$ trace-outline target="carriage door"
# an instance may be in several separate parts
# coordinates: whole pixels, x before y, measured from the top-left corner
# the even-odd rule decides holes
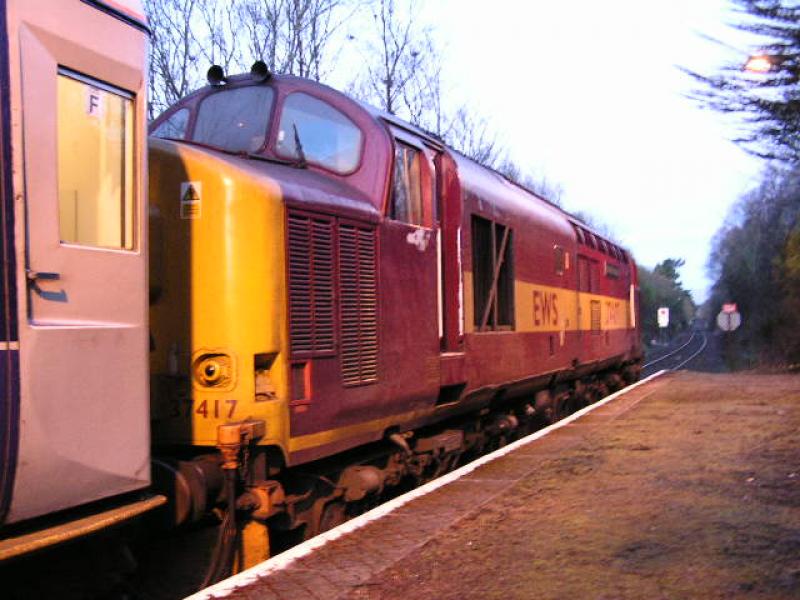
[[[14,498],[33,513],[105,497],[143,487],[149,480],[147,301],[143,185],[144,32],[86,3],[47,4],[26,1],[17,5],[20,37],[21,113],[24,144],[24,196],[26,215],[27,314],[21,325],[22,412],[21,455],[32,458],[18,472]]]

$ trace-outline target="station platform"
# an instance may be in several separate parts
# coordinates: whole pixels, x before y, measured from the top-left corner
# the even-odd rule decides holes
[[[190,597],[194,600],[226,597],[233,600],[477,598],[800,598],[800,376],[679,372],[657,375],[547,428],[432,482],[245,572]]]

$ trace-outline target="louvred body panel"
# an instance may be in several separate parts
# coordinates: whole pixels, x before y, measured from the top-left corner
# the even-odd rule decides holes
[[[333,354],[336,349],[335,321],[334,256],[334,219],[327,217],[290,213],[288,219],[289,307],[289,324],[292,356]]]
[[[293,359],[335,355],[337,351],[336,321],[338,296],[339,334],[338,352],[340,356],[342,382],[346,385],[359,385],[377,382],[378,376],[378,320],[376,232],[374,227],[339,221],[332,217],[290,211],[288,218],[289,314],[290,348]],[[338,281],[336,276],[338,260]]]
[[[378,341],[376,257],[375,229],[341,223],[339,230],[339,253],[341,332],[341,365],[343,382],[347,385],[365,384],[377,381]]]

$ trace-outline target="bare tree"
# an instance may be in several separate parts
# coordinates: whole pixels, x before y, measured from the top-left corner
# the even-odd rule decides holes
[[[300,76],[320,80],[324,73],[323,67],[326,47],[332,36],[346,17],[337,17],[337,11],[345,3],[341,0],[293,0],[288,3],[286,35],[287,55],[291,56],[287,72]]]
[[[414,71],[404,87],[399,92],[402,99],[402,109],[406,114],[411,122],[440,136],[444,135],[448,126],[448,120],[444,112],[442,101],[442,66],[439,60],[439,51],[430,31],[426,29],[421,31],[416,45],[418,54],[415,58]]]
[[[351,92],[368,102],[374,103],[387,112],[397,114],[406,111],[408,119],[417,123],[428,106],[425,98],[418,97],[423,87],[419,75],[426,72],[426,63],[430,58],[429,52],[432,42],[428,29],[420,29],[416,22],[417,0],[408,0],[403,7],[394,0],[375,0],[372,4],[372,18],[375,28],[364,39],[367,56],[364,75],[351,87]]]
[[[345,8],[358,5],[356,0],[145,0],[145,7],[153,33],[149,79],[151,93],[148,116],[151,120],[167,107],[203,83],[205,73],[212,64],[218,64],[227,72],[247,69],[254,60],[264,60],[272,71],[319,79],[326,74],[328,51],[332,36],[349,16]]]
[[[228,0],[221,2],[214,0],[195,0],[198,4],[197,9],[199,14],[191,30],[199,52],[199,59],[209,65],[220,65],[226,73],[233,67],[239,66],[242,61],[241,45],[237,42],[236,38],[240,25],[240,8],[241,0]]]
[[[320,80],[327,72],[327,49],[332,37],[352,13],[347,12],[347,7],[356,3],[347,0],[241,0],[238,10],[239,25],[247,34],[247,53],[252,60],[263,60],[272,71]]]
[[[466,107],[461,107],[455,114],[448,124],[444,137],[447,143],[466,156],[490,168],[497,168],[506,160],[495,136],[490,133],[487,121],[475,115]]]
[[[196,37],[192,32],[192,22],[198,11],[198,5],[202,0],[145,0],[145,8],[153,34],[151,40],[150,70],[148,76],[149,89],[148,118],[151,120],[167,107],[188,93],[197,82],[198,48]]]
[[[497,171],[513,182],[556,205],[561,206],[562,202],[563,188],[560,184],[549,179],[545,175],[540,176],[535,174],[530,170],[522,167],[507,157],[496,168]]]
[[[284,5],[289,0],[243,0],[239,6],[239,13],[241,28],[247,33],[246,49],[250,57],[264,61],[272,72],[284,72],[284,65],[279,62],[278,52],[280,33],[284,12]]]

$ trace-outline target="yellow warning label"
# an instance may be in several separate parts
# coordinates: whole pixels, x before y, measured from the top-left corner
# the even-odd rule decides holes
[[[180,215],[181,219],[199,219],[201,216],[202,202],[202,183],[195,181],[181,183],[180,202]]]

